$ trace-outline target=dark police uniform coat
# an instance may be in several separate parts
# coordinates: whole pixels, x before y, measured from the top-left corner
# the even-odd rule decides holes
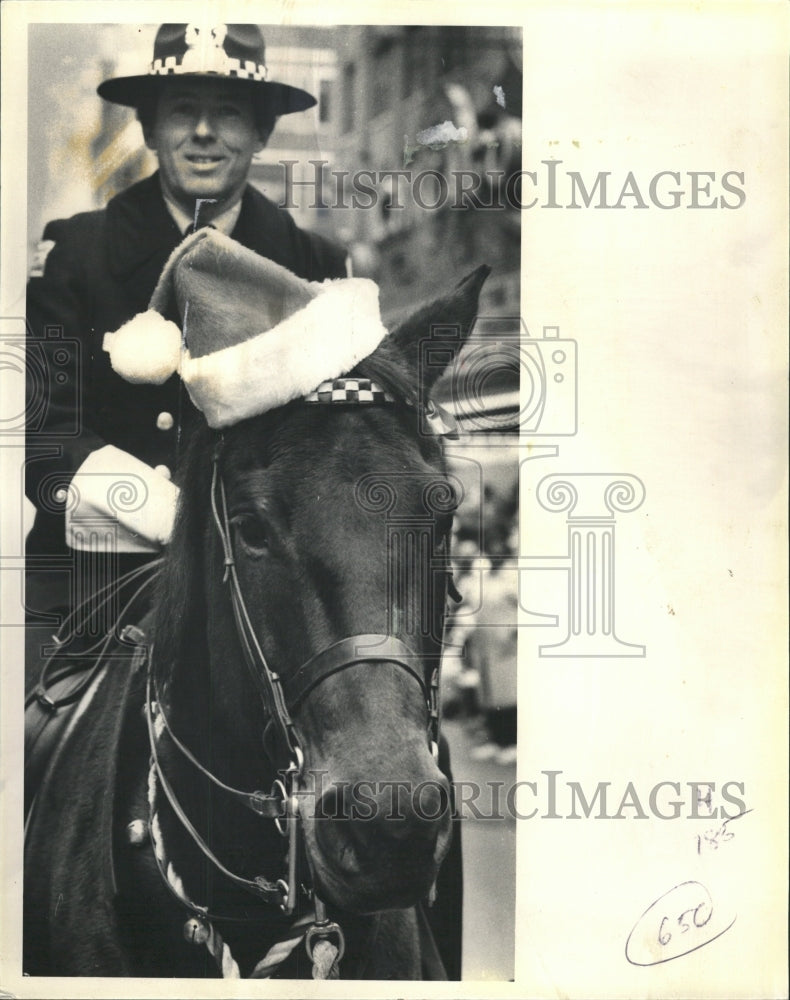
[[[27,543],[27,554],[66,554],[63,509],[63,489],[90,453],[108,443],[151,465],[175,470],[186,430],[196,411],[176,374],[161,386],[131,384],[113,372],[108,355],[102,348],[104,334],[115,330],[137,313],[145,311],[163,266],[182,237],[163,200],[157,173],[114,197],[104,209],[48,223],[43,238],[54,243],[41,274],[30,278],[28,289],[28,369],[26,493],[39,512]],[[320,237],[301,230],[286,213],[248,185],[232,238],[310,281],[346,276],[345,252]]]

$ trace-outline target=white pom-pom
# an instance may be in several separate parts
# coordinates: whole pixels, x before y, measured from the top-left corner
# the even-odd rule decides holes
[[[162,384],[178,369],[181,349],[181,331],[175,323],[167,320],[155,310],[149,310],[135,316],[113,333],[104,334],[103,349],[109,353],[112,367],[122,378],[133,383],[143,383]]]

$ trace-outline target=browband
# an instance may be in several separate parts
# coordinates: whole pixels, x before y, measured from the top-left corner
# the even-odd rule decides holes
[[[338,378],[320,383],[318,387],[303,398],[304,402],[310,403],[327,404],[340,403],[369,404],[392,403],[396,402],[395,398],[378,384],[370,379],[360,378]]]

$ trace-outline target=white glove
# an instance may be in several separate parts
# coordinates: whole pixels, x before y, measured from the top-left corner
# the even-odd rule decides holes
[[[66,510],[66,540],[71,549],[133,553],[157,552],[170,540],[179,492],[178,488],[157,471],[128,453],[111,445],[107,445],[90,454],[75,474],[70,484]]]

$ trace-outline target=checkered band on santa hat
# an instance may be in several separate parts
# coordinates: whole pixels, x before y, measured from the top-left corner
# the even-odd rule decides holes
[[[114,369],[128,381],[162,383],[178,370],[194,402],[212,427],[225,427],[307,395],[323,382],[337,378],[373,352],[387,333],[380,319],[377,285],[366,279],[340,279],[310,283],[213,229],[205,227],[183,241],[166,263],[147,310],[104,339]],[[163,314],[180,316],[181,329]]]

